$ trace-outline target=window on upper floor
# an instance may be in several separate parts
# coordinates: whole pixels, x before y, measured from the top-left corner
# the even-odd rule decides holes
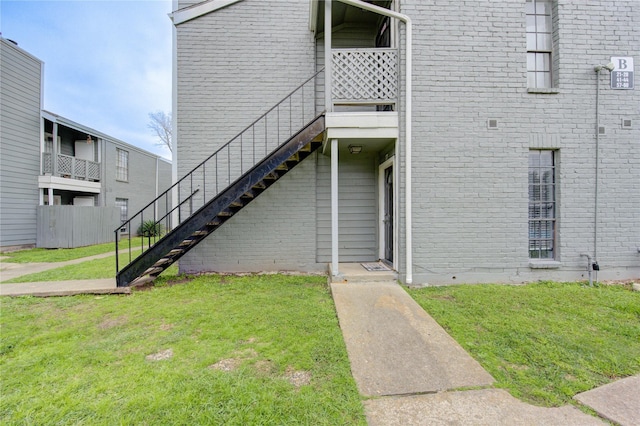
[[[553,88],[553,19],[552,0],[526,0],[526,34],[527,56],[527,79],[529,88]]]
[[[528,181],[529,203],[529,258],[553,260],[556,256],[556,218],[557,214],[556,201],[556,152],[552,150],[540,150],[534,149],[529,152]]]
[[[117,148],[116,151],[116,180],[121,181],[128,181],[128,151]]]

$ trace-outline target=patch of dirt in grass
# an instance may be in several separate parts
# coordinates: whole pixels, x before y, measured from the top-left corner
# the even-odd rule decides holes
[[[101,330],[105,330],[124,325],[128,322],[128,318],[125,316],[120,316],[122,317],[112,318],[106,319],[99,324],[98,323],[98,328]]]
[[[207,368],[222,371],[232,371],[236,370],[239,366],[241,364],[242,360],[238,358],[230,358],[226,359],[223,359],[214,364],[211,365]]]
[[[433,299],[443,300],[454,301],[456,300],[454,296],[450,295],[431,295],[429,296]]]
[[[173,353],[172,349],[165,349],[167,350],[160,351],[154,354],[147,355],[145,358],[148,361],[159,361],[169,359],[173,357]]]
[[[609,286],[622,286],[631,289],[633,284],[638,283],[640,283],[640,280],[634,279],[630,279],[626,280],[608,280],[598,281],[598,284]]]
[[[519,364],[514,364],[510,363],[506,366],[510,369],[520,371],[525,371],[530,369],[531,368],[527,365]]]
[[[307,371],[301,370],[296,370],[290,366],[286,369],[284,377],[295,387],[299,388],[302,386],[310,384],[311,380],[311,373]]]
[[[253,348],[243,349],[243,350],[234,352],[235,357],[231,358],[223,359],[209,366],[207,368],[222,371],[231,371],[235,370],[240,366],[243,361],[257,358],[258,354]]]
[[[241,359],[247,360],[248,359],[253,359],[258,357],[258,355],[257,351],[252,348],[248,348],[240,351],[236,351],[235,354]]]
[[[194,275],[188,275],[180,275],[175,277],[167,278],[163,280],[152,280],[139,285],[133,286],[131,288],[136,291],[147,291],[153,289],[157,287],[170,287],[176,285],[185,284],[190,282],[194,279]],[[162,276],[159,278],[163,278]]]
[[[254,368],[258,373],[266,375],[270,375],[276,372],[276,367],[274,363],[272,361],[268,360],[260,360],[255,363]]]
[[[168,331],[174,328],[174,326],[175,325],[171,324],[162,323],[159,328],[163,331]]]

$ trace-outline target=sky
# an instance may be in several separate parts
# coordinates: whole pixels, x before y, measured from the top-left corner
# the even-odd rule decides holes
[[[158,145],[159,141],[149,128],[149,113],[158,111],[171,112],[172,80],[172,24],[168,16],[172,7],[172,0],[80,0],[64,1],[0,0],[0,30],[3,38],[15,41],[21,48],[44,62],[44,109],[128,143],[170,159],[169,149]]]

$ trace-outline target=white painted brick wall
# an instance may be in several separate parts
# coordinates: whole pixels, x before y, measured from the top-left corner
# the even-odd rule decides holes
[[[632,56],[636,61],[636,82],[640,67],[640,7],[638,1],[557,1],[557,94],[527,93],[524,0],[437,1],[401,0],[401,11],[412,17],[414,24],[414,112],[413,117],[414,283],[477,282],[520,282],[541,279],[586,279],[584,254],[593,252],[595,134],[595,65],[607,63],[610,56]],[[308,1],[266,2],[247,0],[178,27],[178,105],[179,169],[181,175],[231,137],[314,71],[314,42],[308,30]],[[306,246],[314,237],[312,215],[316,199],[308,197],[316,169],[310,159],[270,190],[180,262],[183,270],[266,270],[269,263],[295,259],[299,267],[313,266],[315,245]],[[600,141],[598,252],[601,279],[640,276],[640,104],[640,89],[619,92],[608,87],[607,75],[601,75],[601,123],[608,133]],[[530,269],[528,257],[528,204],[527,175],[528,153],[531,148],[558,149],[558,269]],[[300,180],[311,185],[297,193],[285,179]],[[286,217],[286,224],[295,231],[286,236],[277,216]],[[621,130],[621,118],[633,119],[632,130]],[[404,235],[400,235],[400,265],[404,266]],[[487,130],[487,119],[498,119],[498,130]],[[397,165],[403,165],[402,151]]]
[[[415,64],[414,99],[414,281],[431,283],[473,281],[526,281],[538,279],[581,279],[587,261],[580,254],[593,252],[595,134],[595,65],[607,63],[610,56],[640,56],[640,8],[635,1],[558,1],[559,37],[558,95],[527,94],[526,75],[524,1],[428,2],[402,1],[402,11],[414,19]],[[628,277],[640,274],[640,167],[640,91],[612,91],[608,86],[608,75],[601,75],[601,125],[606,125],[608,134],[600,140],[598,259],[601,267],[600,277]],[[553,270],[533,270],[528,267],[527,237],[527,156],[530,148],[559,148],[558,180],[559,221],[559,259],[563,267]],[[621,130],[621,118],[633,118],[634,130]],[[486,130],[486,119],[498,119],[499,130]]]
[[[313,154],[280,179],[180,260],[180,270],[188,273],[205,271],[238,272],[278,271],[283,270],[306,271],[326,271],[326,264],[316,264],[315,253],[316,248],[315,169],[315,154]]]
[[[309,3],[305,1],[285,2],[266,2],[258,0],[246,0],[177,26],[178,42],[178,176],[183,175],[265,112],[315,73],[313,36],[308,27]],[[291,269],[300,270],[317,270],[315,259],[315,161],[310,157],[254,201],[186,256],[179,261],[183,271],[250,271]]]

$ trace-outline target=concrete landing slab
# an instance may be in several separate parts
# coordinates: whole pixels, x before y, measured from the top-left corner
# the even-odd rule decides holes
[[[382,271],[370,271],[363,267],[362,263],[340,263],[338,267],[338,274],[334,275],[333,267],[329,263],[329,276],[332,283],[356,283],[379,282],[388,282],[397,280],[397,273],[391,269]]]
[[[625,378],[617,381],[583,393],[577,394],[574,398],[583,404],[593,409],[602,417],[624,426],[640,425],[640,375]]]
[[[389,397],[369,400],[364,402],[367,419],[369,426],[383,425],[387,426],[428,425],[472,425],[476,426],[487,425],[526,425],[530,426],[539,425],[577,426],[606,425],[600,419],[590,416],[571,406],[554,408],[538,407],[521,402],[502,389],[483,389],[405,397]]]
[[[16,296],[29,295],[42,297],[57,296],[65,296],[81,294],[130,294],[130,288],[117,288],[115,279],[109,279],[82,280],[64,281],[40,282],[9,284],[0,284],[0,296]]]
[[[495,380],[409,296],[400,285],[393,282],[373,282],[367,283],[330,284],[348,353],[354,378],[361,394],[366,396],[401,395],[441,391],[465,387],[488,386]]]

